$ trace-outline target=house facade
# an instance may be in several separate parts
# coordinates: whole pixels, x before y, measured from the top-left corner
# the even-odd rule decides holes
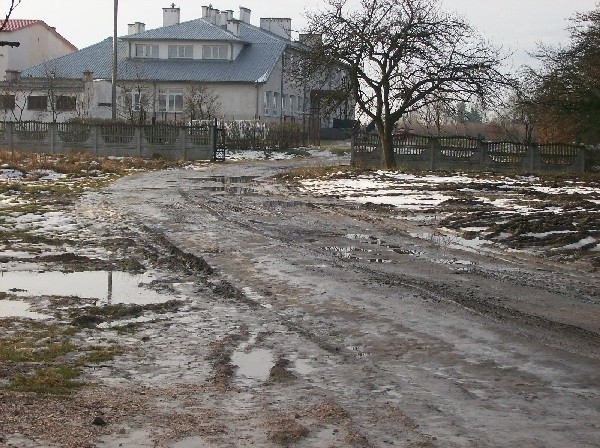
[[[228,120],[306,121],[310,114],[311,88],[291,82],[290,75],[294,69],[294,56],[299,44],[291,39],[291,18],[261,18],[259,27],[250,23],[251,11],[241,6],[236,19],[232,10],[220,11],[209,6],[203,7],[201,18],[185,22],[180,22],[180,9],[174,6],[163,8],[163,27],[147,30],[142,22],[130,23],[128,35],[119,38],[117,44],[117,113],[120,118],[142,123],[160,121],[181,122],[217,118]],[[13,110],[4,110],[5,118],[16,115],[22,120],[63,121],[76,117],[110,119],[112,112],[112,38],[94,45],[18,72],[11,72],[2,88],[4,95],[13,95],[17,104]],[[324,126],[335,118],[354,118],[352,117],[323,117]]]
[[[19,71],[33,66],[77,51],[76,47],[56,31],[54,27],[49,26],[42,20],[9,19],[0,33],[0,40],[20,43],[18,47],[5,46],[0,48],[0,80],[5,78],[7,70]]]

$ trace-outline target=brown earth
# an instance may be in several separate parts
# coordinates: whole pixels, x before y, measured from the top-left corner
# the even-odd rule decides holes
[[[131,308],[118,315],[105,313],[94,325],[82,326],[70,340],[79,344],[114,344],[122,351],[110,361],[85,365],[80,380],[87,384],[64,397],[0,390],[0,447],[343,447],[594,447],[600,445],[600,280],[593,264],[576,260],[569,262],[496,248],[486,253],[449,248],[442,238],[418,239],[410,236],[425,229],[414,221],[399,219],[390,208],[353,205],[333,198],[314,198],[272,178],[298,165],[316,163],[308,160],[229,163],[132,175],[119,180],[100,193],[85,193],[70,211],[77,221],[93,227],[97,245],[104,242],[113,254],[115,269],[154,270],[158,279],[150,286],[177,300],[174,305]],[[78,315],[71,300],[31,300],[42,313],[53,303],[57,326],[79,315],[100,316],[99,303],[87,303]],[[76,253],[33,261],[45,266],[87,264]],[[21,333],[23,322],[5,321],[5,332]],[[3,370],[0,362],[0,380],[14,374]],[[79,245],[88,247],[95,239],[89,236]],[[93,259],[88,267],[106,266]]]

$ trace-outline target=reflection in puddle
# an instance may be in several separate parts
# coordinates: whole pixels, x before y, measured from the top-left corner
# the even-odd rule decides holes
[[[0,300],[0,318],[13,317],[27,318],[36,319],[46,319],[50,317],[46,315],[39,313],[29,311],[30,306],[28,303],[21,301],[4,300]]]
[[[117,271],[91,271],[67,273],[50,271],[42,272],[20,271],[0,272],[0,292],[10,293],[21,297],[54,296],[76,297],[97,299],[100,303],[145,304],[166,302],[170,297],[144,287],[143,283],[148,283],[153,278],[149,273],[133,274]]]
[[[198,189],[215,192],[225,192],[238,195],[245,195],[254,194],[255,190],[247,185],[250,182],[255,179],[255,176],[241,176],[237,177],[215,176],[210,177],[188,178],[185,179],[204,184],[196,187]]]
[[[257,334],[253,334],[247,342],[242,343],[232,355],[231,359],[231,363],[237,367],[236,373],[238,382],[245,386],[252,386],[254,383],[266,381],[269,377],[271,368],[274,366],[274,357],[272,351],[265,349],[250,349],[256,341]]]
[[[237,351],[232,354],[232,363],[238,367],[237,370],[238,381],[244,385],[249,386],[257,382],[264,382],[269,378],[270,371],[274,364],[273,354],[270,350],[264,349],[255,349],[249,352],[241,351]]]

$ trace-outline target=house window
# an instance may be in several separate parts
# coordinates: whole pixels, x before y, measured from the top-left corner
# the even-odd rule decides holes
[[[71,111],[76,110],[76,97],[72,96],[58,96],[56,102],[56,109],[60,111]]]
[[[280,100],[279,98],[279,94],[278,92],[274,92],[273,95],[273,116],[278,116],[279,104],[278,104]]]
[[[203,51],[202,55],[203,59],[228,59],[228,53],[229,45],[203,45]]]
[[[126,96],[126,108],[135,111],[139,111],[143,109],[147,106],[148,102],[146,93],[137,91],[139,92],[132,92]]]
[[[281,107],[282,113],[284,116],[287,115],[287,103],[286,98],[287,100],[287,96],[286,94],[282,94],[282,105]]]
[[[268,91],[266,91],[264,97],[264,114],[265,116],[269,116],[270,114],[270,106],[272,99],[271,100],[272,92]]]
[[[294,115],[296,110],[296,97],[292,95],[290,95],[290,115]]]
[[[27,109],[30,110],[47,110],[48,104],[48,100],[47,96],[35,96],[31,95],[33,96],[28,96],[27,103]]]
[[[168,45],[168,58],[172,58],[193,59],[193,45]]]
[[[174,89],[172,90],[168,90],[164,92],[159,94],[159,111],[174,112],[183,112],[183,89]]]
[[[142,58],[159,58],[159,45],[135,44],[135,57]]]
[[[303,113],[303,101],[304,101],[303,97],[298,96],[297,107],[297,111],[299,114]]]
[[[6,94],[4,95],[0,95],[0,107],[4,110],[14,110],[15,108],[15,95],[10,95]]]

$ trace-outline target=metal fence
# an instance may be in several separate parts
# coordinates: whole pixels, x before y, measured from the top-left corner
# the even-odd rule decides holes
[[[412,135],[403,135],[393,137],[394,152],[396,167],[401,168],[424,170],[487,170],[505,172],[584,172],[586,168],[586,147],[582,145],[560,144],[527,144],[518,142],[494,141],[486,141],[469,137],[435,137]],[[352,165],[368,168],[380,168],[382,163],[382,156],[377,134],[362,134],[354,135],[352,149]]]

